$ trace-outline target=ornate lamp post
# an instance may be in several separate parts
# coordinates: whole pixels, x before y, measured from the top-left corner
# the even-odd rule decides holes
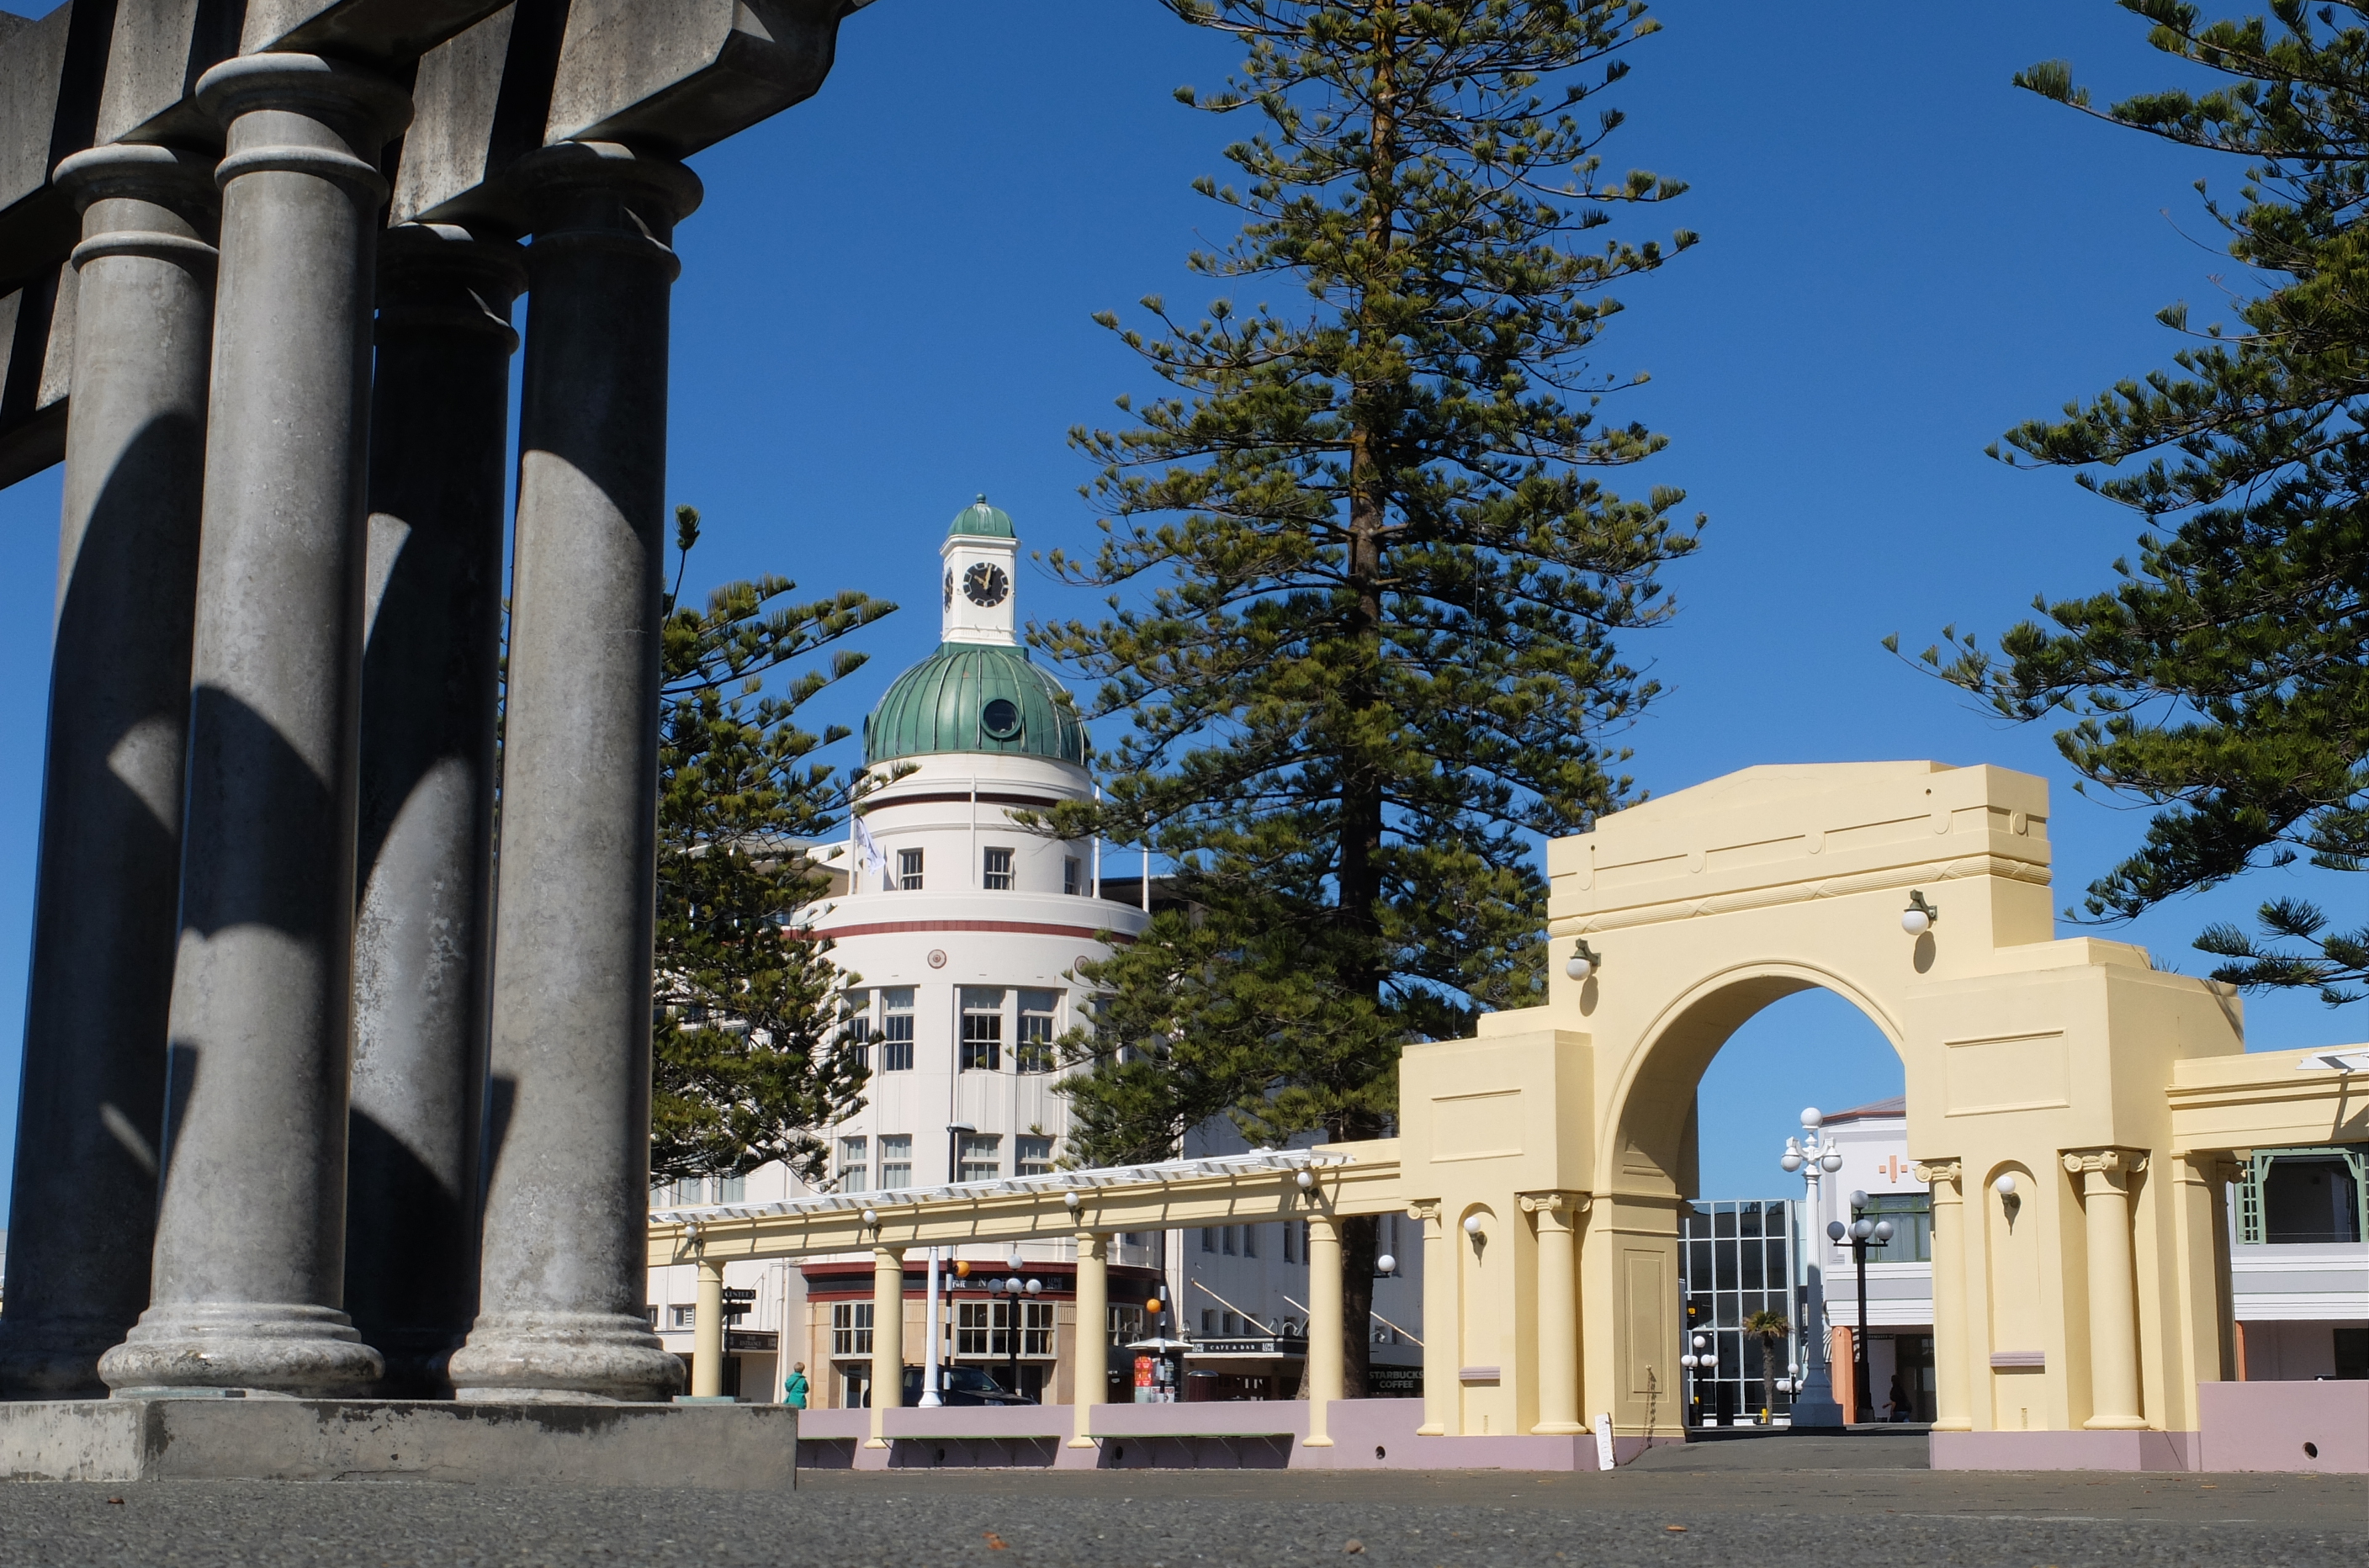
[[[1717,1358],[1709,1335],[1701,1332],[1690,1334],[1689,1349],[1679,1357],[1679,1364],[1690,1376],[1688,1391],[1690,1413],[1700,1416],[1699,1407],[1700,1402],[1700,1381],[1716,1368]]]
[[[1804,1369],[1791,1407],[1791,1423],[1794,1429],[1845,1425],[1843,1413],[1832,1396],[1830,1378],[1826,1365],[1823,1265],[1807,1265],[1807,1300],[1802,1338]],[[1823,1117],[1814,1106],[1802,1112],[1802,1136],[1790,1137],[1780,1163],[1786,1172],[1802,1172],[1805,1179],[1807,1213],[1814,1219],[1819,1208],[1821,1173],[1839,1170],[1842,1161],[1840,1150],[1820,1133]]]
[[[1866,1276],[1866,1253],[1871,1241],[1879,1245],[1888,1243],[1894,1231],[1890,1220],[1866,1219],[1863,1213],[1870,1200],[1865,1191],[1855,1191],[1849,1196],[1853,1219],[1847,1225],[1839,1219],[1830,1222],[1826,1229],[1829,1239],[1837,1243],[1848,1238],[1852,1248],[1857,1279],[1857,1329],[1854,1341],[1854,1420],[1872,1417],[1871,1395],[1868,1386],[1869,1370]]]

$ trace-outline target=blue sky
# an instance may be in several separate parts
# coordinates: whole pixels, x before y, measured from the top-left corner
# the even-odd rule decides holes
[[[1629,284],[1598,366],[1653,377],[1617,409],[1670,434],[1670,450],[1623,482],[1682,486],[1711,520],[1701,553],[1668,574],[1682,614],[1633,645],[1670,692],[1630,737],[1639,784],[1664,793],[1756,762],[1918,758],[2002,763],[2051,778],[2060,904],[2128,849],[2144,816],[2077,797],[2044,731],[2004,728],[1880,648],[1887,632],[1919,648],[1949,623],[1997,632],[2039,594],[2094,589],[2135,532],[2127,516],[2055,475],[2010,473],[1982,452],[2007,427],[2165,361],[2175,345],[2152,313],[2182,299],[2206,320],[2233,280],[2190,183],[2234,184],[2235,167],[2092,122],[2008,86],[2014,69],[2059,55],[2110,97],[2179,76],[2108,0],[1999,0],[1976,7],[1699,0],[1663,8],[1667,30],[1637,49],[1607,160],[1689,180],[1688,196],[1624,222],[1634,235],[1693,227],[1703,243],[1657,275]],[[1142,0],[1034,0],[1025,9],[955,0],[884,0],[846,25],[838,68],[818,98],[696,159],[708,201],[680,231],[669,490],[706,515],[693,584],[778,570],[815,593],[861,587],[909,606],[864,638],[876,661],[816,711],[848,720],[935,640],[935,544],[951,515],[980,490],[1013,513],[1031,551],[1090,541],[1094,513],[1077,489],[1091,475],[1064,435],[1152,382],[1088,315],[1161,292],[1182,309],[1209,295],[1182,267],[1186,249],[1226,235],[1226,214],[1190,191],[1237,125],[1183,109],[1170,90],[1219,81],[1233,52]],[[1705,1196],[1782,1193],[1773,1158],[1802,1104],[1837,1107],[1899,1093],[1899,1066],[1869,1023],[1823,992],[1765,1012],[1719,1057],[1702,1088]],[[0,716],[18,743],[0,750],[0,1017],[21,1018],[58,490],[54,473],[0,496]],[[2359,891],[2289,871],[2177,903],[2114,933],[2201,973],[2193,932],[2285,890],[2358,906]],[[2248,1002],[2253,1046],[2276,1048],[2369,1036],[2369,1015],[2290,996]],[[1023,613],[1090,612],[1092,600],[1023,570]],[[0,1127],[14,1127],[14,1059],[0,1067]]]

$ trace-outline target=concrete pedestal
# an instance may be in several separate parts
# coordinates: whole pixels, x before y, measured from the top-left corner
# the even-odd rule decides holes
[[[0,1480],[99,1482],[216,1480],[412,1481],[485,1484],[774,1490],[794,1487],[799,1411],[784,1405],[559,1405],[236,1398],[178,1398],[0,1402]]]

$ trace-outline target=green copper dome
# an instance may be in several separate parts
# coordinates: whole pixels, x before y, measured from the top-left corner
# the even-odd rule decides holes
[[[947,532],[947,537],[969,536],[1011,539],[1016,537],[1012,519],[1002,510],[989,505],[982,493],[973,505],[965,509],[955,517]]]
[[[866,765],[935,753],[979,753],[1036,756],[1084,766],[1084,730],[1068,692],[1017,647],[949,643],[898,678],[865,721],[864,733]]]

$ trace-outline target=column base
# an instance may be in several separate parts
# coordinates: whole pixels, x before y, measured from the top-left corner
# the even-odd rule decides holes
[[[1301,1446],[1307,1448],[1330,1448],[1334,1446],[1333,1440],[1329,1436],[1316,1435],[1304,1438]]]
[[[1577,1435],[1586,1432],[1589,1428],[1575,1421],[1557,1421],[1538,1423],[1530,1429],[1534,1435],[1551,1436]]]
[[[1082,1435],[1070,1439],[1064,1446],[1073,1449],[1095,1449],[1100,1445],[1093,1437]]]
[[[684,1387],[681,1359],[668,1352],[642,1318],[626,1314],[549,1312],[482,1315],[463,1347],[452,1354],[448,1369],[457,1401],[473,1403],[512,1402],[598,1404],[664,1402]]]
[[[1966,1432],[1974,1430],[1972,1420],[1965,1418],[1945,1418],[1935,1422],[1928,1430],[1941,1433]]]
[[[364,1391],[382,1379],[385,1368],[377,1351],[363,1344],[344,1313],[315,1305],[238,1302],[163,1303],[150,1308],[123,1341],[99,1357],[98,1374],[119,1394],[131,1390],[237,1391],[292,1397],[330,1398]]]
[[[2117,1431],[2151,1430],[2150,1424],[2143,1417],[2135,1415],[2101,1415],[2089,1418],[2082,1424],[2084,1430]]]
[[[56,1400],[108,1397],[109,1391],[97,1369],[101,1356],[123,1337],[121,1324],[74,1319],[36,1320],[31,1317],[29,1312],[20,1319],[0,1313],[0,1398]]]

